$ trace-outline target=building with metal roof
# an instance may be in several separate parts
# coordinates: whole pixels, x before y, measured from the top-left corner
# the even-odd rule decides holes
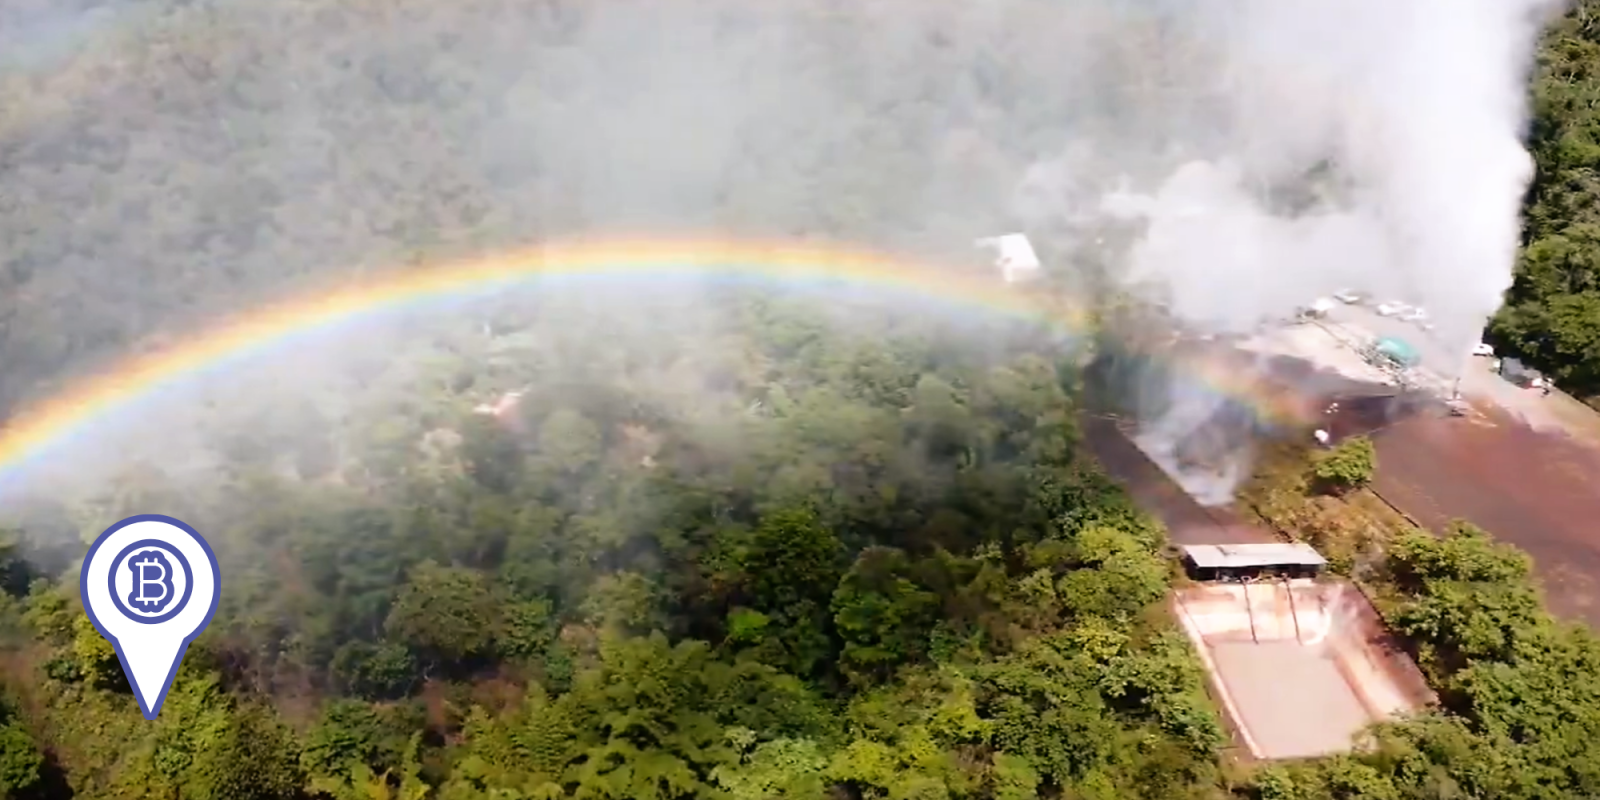
[[[1224,580],[1260,577],[1265,574],[1288,577],[1314,577],[1326,567],[1327,560],[1307,544],[1295,542],[1217,545],[1189,545],[1181,548],[1186,566],[1193,577],[1199,580]]]

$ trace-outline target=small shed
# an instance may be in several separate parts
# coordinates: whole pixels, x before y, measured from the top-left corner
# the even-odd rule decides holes
[[[1379,340],[1374,348],[1378,355],[1391,361],[1404,368],[1412,367],[1421,362],[1420,353],[1408,343],[1401,339],[1393,337],[1386,337]]]
[[[1236,580],[1266,576],[1296,578],[1317,576],[1326,567],[1327,561],[1308,544],[1296,542],[1219,545],[1189,545],[1182,548],[1185,567],[1191,578],[1202,581]]]

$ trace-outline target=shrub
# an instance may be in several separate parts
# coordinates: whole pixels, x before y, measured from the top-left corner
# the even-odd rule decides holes
[[[1312,467],[1313,484],[1319,491],[1330,494],[1340,494],[1365,487],[1370,483],[1376,469],[1376,451],[1370,438],[1366,436],[1356,436],[1343,441],[1333,448],[1319,454]]]

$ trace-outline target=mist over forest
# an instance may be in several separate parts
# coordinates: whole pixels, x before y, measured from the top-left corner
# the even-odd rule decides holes
[[[1476,535],[1407,538],[1377,561],[1408,648],[1423,653],[1444,707],[1385,729],[1375,752],[1253,772],[1238,768],[1196,655],[1158,603],[1175,579],[1161,526],[1138,510],[1082,447],[1083,374],[1097,337],[899,291],[651,276],[546,281],[374,315],[216,367],[120,410],[9,478],[0,497],[0,789],[15,797],[373,798],[1297,798],[1573,797],[1600,792],[1600,704],[1578,695],[1600,646],[1548,618],[1522,556]],[[839,243],[938,270],[992,271],[974,238],[1026,230],[1047,267],[1032,300],[1101,309],[1153,302],[1196,329],[1245,331],[1332,290],[1350,287],[1428,305],[1440,352],[1460,352],[1484,330],[1583,393],[1600,389],[1587,174],[1595,133],[1583,86],[1600,55],[1586,15],[1545,2],[1192,0],[680,2],[532,0],[13,0],[0,6],[0,421],[133,354],[162,352],[254,307],[388,274],[567,243],[658,237]],[[224,576],[224,607],[190,652],[159,721],[142,720],[113,651],[77,608],[81,545],[120,517],[154,511],[193,523],[216,547]],[[1163,377],[1129,404],[1156,415],[1182,405],[1190,387]]]
[[[965,3],[569,3],[167,3],[127,2],[7,4],[7,65],[0,75],[6,302],[0,310],[0,356],[9,368],[0,404],[36,395],[34,381],[96,366],[143,341],[338,275],[435,263],[450,256],[505,251],[556,238],[684,230],[713,235],[828,238],[907,254],[950,253],[1000,229],[1031,228],[1050,262],[1156,284],[1193,321],[1246,326],[1348,282],[1427,301],[1451,342],[1475,335],[1507,284],[1522,171],[1520,85],[1539,3],[1476,3],[1443,28],[1377,4],[1317,3],[1290,14],[1257,0],[1045,4],[1030,0]],[[1436,248],[1461,246],[1462,230],[1483,232],[1482,265]],[[1436,192],[1439,166],[1445,181],[1483,181],[1483,191]],[[1453,125],[1450,151],[1413,131]],[[1456,68],[1485,76],[1471,92],[1457,90]],[[1453,169],[1461,158],[1477,161],[1471,176]]]

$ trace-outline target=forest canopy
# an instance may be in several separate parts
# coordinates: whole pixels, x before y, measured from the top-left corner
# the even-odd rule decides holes
[[[646,302],[583,322],[602,305],[510,297],[494,308],[416,316],[351,335],[365,356],[313,349],[231,386],[220,401],[150,412],[155,447],[197,455],[177,466],[127,463],[95,490],[5,507],[0,578],[0,792],[35,798],[619,798],[984,798],[1337,800],[1550,799],[1600,796],[1600,642],[1545,613],[1526,556],[1465,525],[1440,536],[1401,529],[1366,580],[1441,699],[1440,709],[1383,728],[1368,752],[1290,765],[1241,765],[1194,654],[1160,602],[1176,577],[1162,529],[1101,472],[1081,444],[1083,344],[1015,322],[959,319],[921,307],[699,286],[671,315]],[[172,4],[154,23],[185,46],[95,50],[50,77],[0,82],[3,238],[27,243],[0,254],[1,409],[46,390],[33,377],[126,352],[152,334],[333,264],[419,264],[460,249],[502,248],[611,221],[612,207],[692,206],[696,220],[915,247],[947,245],[952,230],[996,225],[992,163],[1023,169],[1044,146],[1018,119],[1080,114],[1080,107],[1023,90],[1065,72],[1047,58],[1008,73],[994,52],[1050,50],[1031,26],[1011,25],[975,54],[929,39],[910,94],[854,82],[851,63],[808,52],[849,95],[830,136],[794,142],[813,120],[801,106],[767,109],[781,124],[707,145],[739,152],[703,194],[600,182],[558,153],[537,164],[514,158],[529,137],[518,107],[566,102],[562,93],[606,70],[570,57],[571,5],[531,4],[522,25],[550,48],[539,88],[478,67],[521,51],[519,36],[442,36],[370,47],[369,26],[403,11],[439,31],[500,3],[361,2],[325,14],[316,2],[282,3],[227,17],[207,3]],[[1490,337],[1582,394],[1600,393],[1600,280],[1593,171],[1600,125],[1592,103],[1600,39],[1584,0],[1550,30],[1533,80],[1535,173],[1516,281]],[[227,576],[222,609],[188,656],[158,721],[143,720],[112,649],[79,609],[75,568],[84,542],[121,516],[168,512],[207,532]],[[1110,60],[1137,72],[1141,47],[1176,46],[1154,28],[1117,42]],[[275,47],[315,34],[327,49],[274,74]],[[807,42],[850,40],[848,27],[824,13],[806,18]],[[1326,479],[1355,492],[1372,464],[1325,460]],[[1132,85],[1095,103],[1128,110],[1164,88]],[[682,152],[640,151],[626,167],[697,162]],[[986,98],[958,116],[940,86]],[[775,173],[830,201],[797,205]],[[116,208],[86,210],[116,177]],[[918,159],[934,150],[950,158],[930,177]],[[312,105],[285,133],[266,124]]]
[[[1506,305],[1490,326],[1491,340],[1509,355],[1521,356],[1582,397],[1600,396],[1600,259],[1600,184],[1594,172],[1600,159],[1600,114],[1594,101],[1600,58],[1600,31],[1593,22],[1600,6],[1592,0],[1576,0],[1567,14],[1552,25],[1539,52],[1532,88],[1534,116],[1528,143],[1536,164],[1535,177],[1525,201],[1523,242],[1515,283],[1506,296]]]
[[[716,295],[717,322],[598,360],[586,330],[503,326],[500,370],[488,385],[458,379],[479,361],[434,359],[404,408],[330,456],[237,447],[206,484],[148,467],[121,475],[107,492],[23,509],[6,558],[0,780],[15,797],[414,798],[1250,798],[1296,800],[1573,797],[1600,789],[1600,763],[1588,745],[1600,729],[1600,644],[1589,631],[1557,624],[1541,607],[1525,556],[1466,526],[1446,538],[1399,530],[1377,576],[1385,612],[1442,697],[1439,710],[1383,728],[1373,751],[1307,763],[1248,769],[1237,763],[1196,655],[1162,603],[1175,574],[1160,526],[1138,511],[1082,450],[1077,346],[1021,324],[951,322],[930,314],[847,314],[809,301],[735,289]],[[158,720],[144,721],[112,650],[79,609],[75,573],[42,574],[31,548],[54,537],[92,537],[106,521],[157,508],[207,530],[227,579],[222,609],[190,651]],[[499,417],[472,410],[511,387],[524,387]]]
[[[222,610],[184,662],[184,672],[156,724],[140,719],[111,650],[77,611],[73,579],[40,579],[15,601],[13,625],[31,632],[18,651],[39,657],[37,682],[18,686],[18,709],[47,708],[31,729],[69,786],[85,795],[279,797],[301,790],[364,798],[374,782],[451,797],[821,797],[838,788],[868,796],[1027,796],[1061,790],[1175,797],[1218,780],[1213,752],[1224,740],[1185,638],[1148,610],[1170,582],[1162,531],[1133,507],[1076,447],[1074,348],[1029,327],[986,322],[983,338],[920,314],[845,319],[805,301],[734,291],[716,295],[723,322],[604,364],[578,332],[502,330],[502,339],[527,343],[497,383],[525,390],[501,417],[473,412],[470,397],[494,393],[481,385],[377,440],[410,442],[340,463],[240,452],[211,490],[175,486],[158,470],[123,476],[116,491],[70,509],[37,510],[34,527],[161,508],[211,533],[227,582]],[[443,376],[472,365],[441,362]],[[692,396],[661,391],[693,385]]]

